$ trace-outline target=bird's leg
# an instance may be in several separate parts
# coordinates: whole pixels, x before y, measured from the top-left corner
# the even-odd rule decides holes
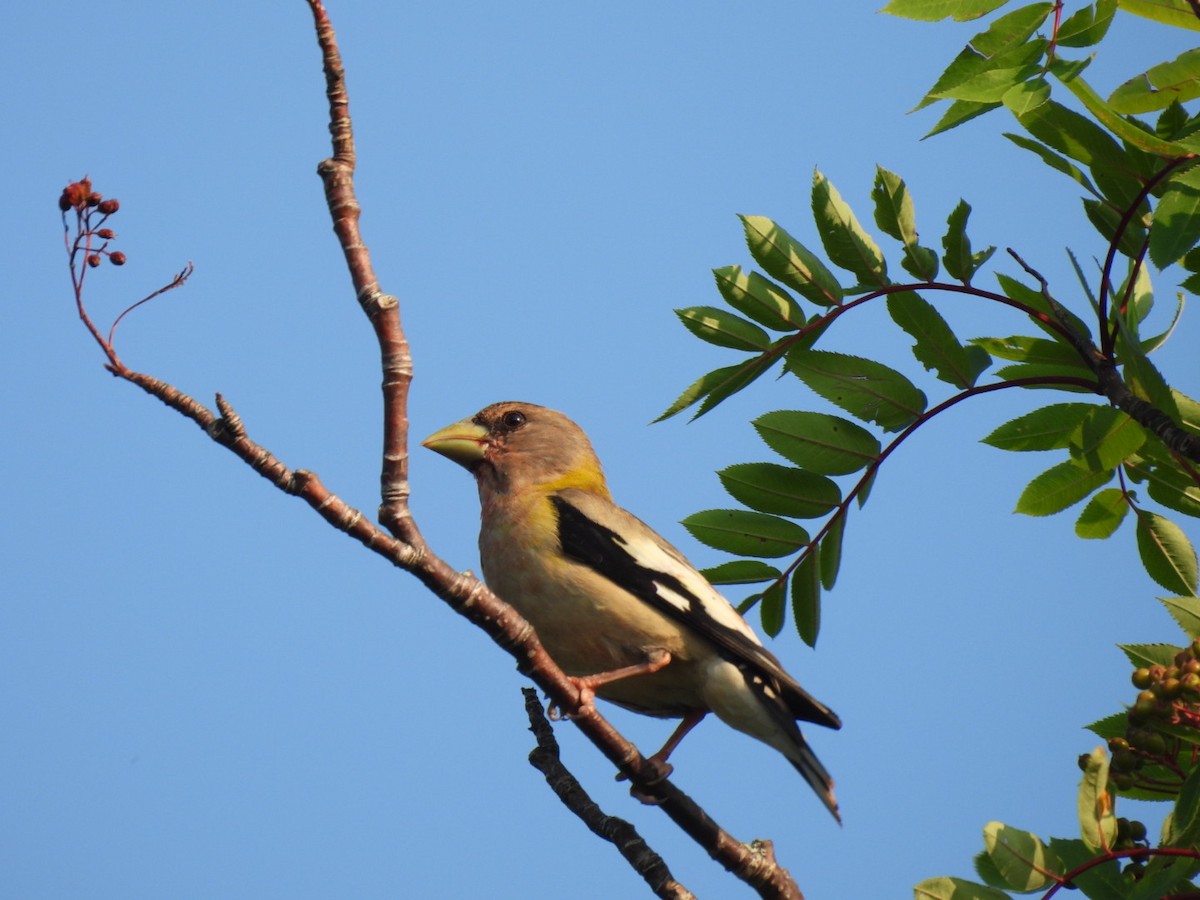
[[[655,773],[654,783],[663,780],[672,773],[673,767],[667,762],[668,758],[682,740],[707,714],[707,710],[699,710],[687,714],[660,749],[650,757],[646,758],[646,763]],[[625,775],[619,773],[616,777],[618,781],[627,780]]]
[[[653,649],[647,652],[646,660],[639,663],[603,672],[581,677],[567,676],[579,692],[576,704],[576,713],[594,704],[595,688],[629,677],[651,674],[660,670],[670,663],[672,657],[668,651],[661,649]],[[558,720],[565,717],[556,703],[551,703],[547,711],[550,720]]]

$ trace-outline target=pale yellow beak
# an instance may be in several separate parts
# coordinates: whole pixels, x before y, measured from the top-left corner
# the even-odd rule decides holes
[[[469,469],[482,460],[486,451],[488,434],[487,429],[468,419],[448,426],[430,435],[422,441],[422,445]]]

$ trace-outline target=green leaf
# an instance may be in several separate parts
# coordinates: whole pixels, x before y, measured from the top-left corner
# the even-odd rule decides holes
[[[654,421],[662,421],[691,406],[703,398],[707,398],[694,418],[702,415],[722,400],[746,387],[771,367],[776,360],[772,357],[763,355],[755,357],[738,365],[718,368],[702,376],[685,389],[672,405]]]
[[[1096,93],[1082,77],[1060,77],[1060,81],[1069,89],[1103,126],[1119,138],[1148,153],[1169,159],[1187,157],[1191,152],[1179,143],[1164,140],[1141,128],[1124,118]]]
[[[1200,635],[1200,598],[1193,596],[1184,596],[1159,599],[1190,641]]]
[[[923,21],[938,21],[944,18],[950,18],[954,21],[961,22],[979,18],[1003,5],[1008,0],[890,0],[880,12],[900,17]]]
[[[1123,83],[1108,97],[1108,103],[1118,114],[1129,115],[1163,109],[1174,103],[1182,103],[1200,96],[1200,49],[1190,49],[1171,61],[1158,64]]]
[[[1152,467],[1136,466],[1137,474],[1144,476],[1150,497],[1168,508],[1195,518],[1200,518],[1200,486],[1186,473],[1169,465],[1160,464]]]
[[[1061,403],[1047,406],[1023,415],[1000,426],[983,439],[984,443],[997,448],[1010,451],[1041,451],[1067,448],[1071,436],[1096,405],[1088,403]]]
[[[1078,810],[1082,840],[1094,852],[1107,850],[1115,844],[1117,823],[1114,813],[1114,799],[1107,789],[1108,773],[1108,758],[1104,748],[1098,747],[1080,763],[1086,766],[1080,784],[1078,798]]]
[[[1018,363],[997,369],[993,374],[1002,381],[1018,382],[1023,379],[1037,379],[1041,381],[1022,386],[1029,388],[1043,388],[1070,392],[1091,394],[1099,391],[1092,385],[1077,384],[1065,380],[1090,379],[1090,373],[1084,373],[1077,367],[1055,366],[1051,365]]]
[[[1035,66],[1043,54],[1047,43],[1043,40],[1029,40],[1053,7],[1051,3],[1037,3],[1022,7],[996,19],[986,30],[975,35],[939,77],[919,106],[923,106],[937,99],[955,96],[955,92],[995,71],[1012,70]],[[998,96],[970,96],[960,98],[972,100],[1000,100]]]
[[[1200,23],[1187,0],[1121,0],[1121,8],[1126,11],[1161,23],[1193,30],[1200,30]]]
[[[819,548],[814,548],[798,566],[792,579],[791,596],[794,621],[799,635],[805,644],[811,647],[815,647],[820,628],[820,583],[818,569]]]
[[[1057,154],[1040,142],[1012,133],[1006,133],[1003,135],[1019,147],[1034,153],[1052,168],[1066,175],[1099,199],[1101,195],[1084,172],[1068,159]]]
[[[1163,346],[1173,333],[1181,318],[1184,306],[1184,298],[1182,294],[1176,294],[1177,300],[1175,312],[1172,321],[1164,331],[1159,334],[1141,341],[1140,349],[1143,354],[1150,354]],[[1138,272],[1145,272],[1147,268],[1143,267]]]
[[[1054,882],[1049,873],[1061,872],[1061,864],[1057,858],[1036,835],[993,820],[984,827],[985,850],[1007,889],[1022,892],[1028,892],[1042,889]]]
[[[781,580],[771,584],[761,596],[760,607],[760,620],[764,631],[772,638],[777,636],[782,630],[785,619],[785,585]]]
[[[843,290],[831,272],[822,261],[796,240],[785,230],[766,217],[741,215],[746,239],[751,254],[769,275],[797,291],[810,301],[822,306],[831,306],[841,303]]]
[[[1016,117],[1021,125],[1035,138],[1052,149],[1091,168],[1093,176],[1102,181],[1098,186],[1105,195],[1119,205],[1128,206],[1137,195],[1141,186],[1135,173],[1129,170],[1129,163],[1121,146],[1103,129],[1085,117],[1050,99]]]
[[[977,253],[972,253],[972,246],[966,231],[966,226],[972,207],[961,199],[947,219],[948,229],[942,241],[944,250],[943,263],[948,274],[953,278],[967,285],[978,270],[991,256],[995,250],[994,246]]]
[[[877,458],[880,451],[880,443],[870,432],[853,422],[836,416],[813,412],[781,410],[764,414],[753,421],[753,425],[766,444],[782,456],[801,467],[823,475],[845,475],[863,469]]]
[[[825,535],[820,542],[820,579],[822,587],[826,590],[832,590],[836,582],[841,560],[844,531],[848,513],[848,506],[833,518]]]
[[[1128,511],[1129,505],[1123,492],[1116,488],[1106,488],[1097,492],[1087,503],[1076,522],[1075,531],[1078,537],[1085,539],[1105,539],[1115,533]]]
[[[956,100],[951,103],[937,123],[922,139],[943,133],[1001,106],[1000,102],[983,103],[960,100]]]
[[[1124,374],[1127,385],[1135,395],[1151,403],[1175,421],[1179,421],[1180,417],[1173,392],[1151,361],[1143,355],[1133,353],[1125,359]]]
[[[943,876],[924,880],[913,887],[915,900],[1010,900],[1009,895],[1003,891],[955,877]]]
[[[1169,846],[1193,849],[1200,849],[1200,766],[1195,766],[1191,771],[1181,788],[1177,797],[1169,832],[1165,843]],[[1191,867],[1194,871],[1195,862]]]
[[[717,473],[726,490],[738,501],[755,510],[796,518],[815,518],[826,514],[841,502],[841,494],[836,484],[826,477],[796,468],[766,462],[734,464]]]
[[[808,533],[796,523],[772,515],[737,509],[714,509],[695,513],[682,520],[681,524],[700,542],[710,547],[737,555],[764,558],[777,558],[797,553],[811,542]]]
[[[1079,839],[1068,840],[1059,838],[1050,838],[1049,845],[1061,861],[1065,871],[1075,872],[1071,884],[1078,888],[1080,894],[1092,900],[1128,900],[1128,882],[1121,875],[1119,859],[1110,859],[1097,864],[1095,853]]]
[[[1117,645],[1125,654],[1135,668],[1159,665],[1168,666],[1174,664],[1174,658],[1182,649],[1178,646],[1162,643],[1155,644],[1143,644]]]
[[[1200,237],[1200,166],[1192,166],[1174,174],[1168,181],[1166,190],[1154,214],[1154,224],[1150,232],[1149,254],[1152,262],[1161,269],[1175,262],[1195,246]]]
[[[1013,277],[997,272],[996,279],[1005,295],[1039,312],[1080,335],[1089,335],[1090,331],[1086,323],[1060,304],[1052,306],[1044,294],[1039,290],[1026,285]],[[1062,341],[1061,335],[1035,316],[1031,316],[1031,321],[1052,336],[1055,341]]]
[[[1069,448],[1072,458],[1083,461],[1092,471],[1107,471],[1113,469],[1138,450],[1144,443],[1147,437],[1145,430],[1125,413],[1108,406],[1094,406],[1073,436]]]
[[[1128,221],[1123,221],[1121,212],[1104,202],[1084,198],[1082,202],[1087,217],[1106,242],[1110,243],[1116,240],[1120,252],[1130,258],[1136,258],[1140,255],[1142,246],[1146,238],[1146,228],[1137,217]]]
[[[747,351],[763,351],[771,347],[771,338],[762,328],[738,316],[715,307],[701,306],[674,310],[687,329],[704,341],[720,346]]]
[[[1078,352],[1071,346],[1059,341],[1023,336],[1011,336],[1006,338],[992,338],[988,337],[971,339],[971,343],[980,347],[993,356],[1003,359],[1031,363],[1059,366],[1067,368],[1078,367],[1090,375],[1091,371],[1083,362]]]
[[[886,431],[900,431],[923,413],[927,403],[925,395],[900,373],[875,361],[828,351],[808,350],[789,352],[787,367],[816,393],[860,419],[876,423]]]
[[[1109,481],[1113,476],[1113,471],[1093,472],[1078,466],[1068,460],[1056,465],[1034,478],[1023,491],[1016,506],[1016,512],[1034,516],[1045,516],[1059,512],[1075,504]]]
[[[778,568],[758,560],[732,560],[700,571],[711,585],[729,585],[761,583],[779,578],[782,573]]]
[[[1108,31],[1118,4],[1116,0],[1098,0],[1095,5],[1081,8],[1064,20],[1058,29],[1057,42],[1059,46],[1076,47],[1092,46],[1100,42]]]
[[[1137,540],[1140,556],[1147,571],[1156,582],[1167,589],[1180,594],[1195,594],[1197,589],[1197,558],[1194,548],[1182,529],[1166,518],[1147,511],[1140,511],[1137,518]]]
[[[916,340],[913,349],[914,356],[929,370],[934,371],[939,379],[959,388],[970,388],[991,362],[986,351],[974,346],[964,347],[936,308],[916,293],[904,292],[890,295],[887,300],[887,308],[894,322]]]
[[[794,299],[781,288],[757,273],[745,273],[740,266],[733,265],[713,270],[719,292],[732,307],[760,324],[777,331],[793,331],[802,328],[805,323],[804,314]]]
[[[861,284],[885,285],[888,281],[885,261],[880,248],[860,224],[837,190],[819,170],[814,170],[812,191],[812,209],[817,229],[830,260],[834,264],[853,273]]]
[[[938,275],[938,256],[930,249],[920,246],[915,223],[915,213],[912,198],[903,179],[886,169],[878,166],[872,196],[875,202],[875,220],[880,229],[904,245],[905,255],[902,264],[905,270],[920,280],[931,281]]]
[[[1018,117],[1044,103],[1049,99],[1051,93],[1049,84],[1041,77],[1026,81],[1022,80],[1018,81],[1002,93],[1000,98],[1004,105]]]

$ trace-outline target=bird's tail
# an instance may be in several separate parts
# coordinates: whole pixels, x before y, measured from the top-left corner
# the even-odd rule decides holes
[[[837,802],[834,793],[834,781],[797,729],[788,746],[779,748],[785,755],[840,824],[841,819]]]

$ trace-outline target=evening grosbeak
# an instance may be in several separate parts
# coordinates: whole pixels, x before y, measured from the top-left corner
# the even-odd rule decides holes
[[[662,765],[683,736],[710,711],[727,724],[770,745],[786,756],[840,822],[831,778],[803,738],[797,719],[839,729],[839,717],[801,688],[738,613],[673,546],[638,519],[613,502],[598,460],[584,431],[560,412],[528,403],[501,402],[431,435],[422,444],[469,469],[477,481],[482,510],[479,542],[483,574],[489,587],[531,622],[547,651],[580,689],[583,704],[593,693],[626,708],[651,716],[684,720],[653,761]]]

